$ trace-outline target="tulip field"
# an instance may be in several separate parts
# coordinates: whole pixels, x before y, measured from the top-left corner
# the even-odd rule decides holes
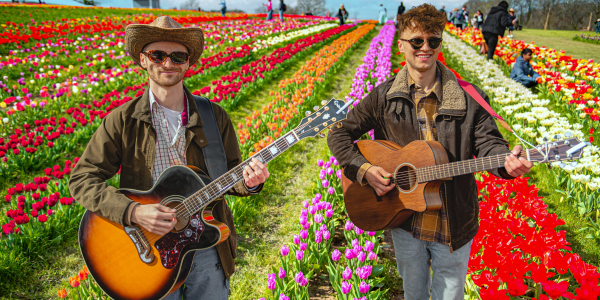
[[[298,125],[301,119],[324,99],[338,98],[358,104],[373,88],[395,75],[405,64],[397,46],[398,34],[392,22],[381,25],[369,20],[351,20],[341,27],[334,18],[285,15],[285,20],[265,21],[265,14],[228,14],[175,10],[80,8],[45,5],[0,4],[0,200],[0,299],[108,299],[90,275],[78,250],[77,229],[85,209],[71,197],[68,187],[69,176],[92,135],[110,111],[141,95],[148,86],[146,73],[130,59],[124,47],[125,26],[135,23],[149,23],[158,16],[167,13],[182,25],[203,28],[206,42],[201,59],[188,70],[183,83],[196,95],[202,95],[221,105],[229,114],[236,129],[243,158],[247,158]],[[568,53],[502,37],[494,60],[488,61],[476,53],[483,36],[475,29],[460,30],[448,24],[439,60],[461,77],[480,87],[490,96],[492,107],[511,124],[519,135],[534,144],[561,139],[568,133],[591,143],[580,161],[535,166],[529,175],[508,182],[485,172],[476,175],[480,199],[480,229],[472,244],[465,294],[467,299],[597,299],[600,293],[600,163],[600,132],[596,132],[600,119],[600,65],[592,60],[574,59]],[[330,154],[324,138],[304,140],[269,164],[270,175],[261,194],[247,198],[226,197],[239,235],[235,274],[231,278],[230,299],[403,299],[402,281],[397,272],[390,232],[367,232],[353,225],[345,213],[339,162]],[[527,89],[508,78],[517,54],[526,46],[534,49],[533,65],[544,81],[534,89]],[[520,142],[512,134],[502,131],[511,146]],[[106,183],[119,187],[119,173]]]

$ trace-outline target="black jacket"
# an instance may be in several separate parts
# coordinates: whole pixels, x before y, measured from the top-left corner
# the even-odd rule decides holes
[[[485,32],[496,34],[500,36],[504,36],[505,29],[511,25],[511,23],[508,17],[508,13],[507,9],[499,6],[496,6],[491,8],[490,12],[485,20],[482,29],[482,33],[487,33]]]
[[[420,127],[408,85],[408,77],[406,68],[393,77],[375,88],[355,107],[349,112],[341,128],[334,128],[328,137],[328,146],[343,168],[344,174],[349,180],[356,181],[357,172],[363,164],[368,162],[353,143],[365,133],[374,128],[375,140],[388,140],[403,146],[420,139]],[[454,74],[438,61],[438,67],[442,74],[442,101],[438,115],[435,120],[439,141],[445,148],[450,162],[466,160],[476,157],[484,157],[509,152],[507,141],[503,138],[490,114],[460,87]],[[474,238],[478,230],[478,216],[479,212],[477,186],[473,173],[454,177],[444,183],[442,188],[448,219],[452,250],[457,250]],[[489,170],[492,174],[507,179],[513,179],[504,168]],[[404,229],[412,233],[413,216],[400,226]],[[480,95],[489,102],[487,95],[476,87]]]

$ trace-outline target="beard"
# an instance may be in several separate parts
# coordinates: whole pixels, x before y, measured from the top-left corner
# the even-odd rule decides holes
[[[152,63],[148,68],[148,72],[150,79],[159,85],[165,87],[171,87],[176,85],[182,81],[185,75],[186,70],[184,70],[178,66],[174,66],[171,68],[166,68],[161,65]],[[167,71],[172,72],[177,72],[173,74],[168,74],[162,73]]]

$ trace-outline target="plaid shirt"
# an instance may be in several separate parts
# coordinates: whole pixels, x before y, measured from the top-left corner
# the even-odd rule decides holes
[[[184,102],[184,111],[179,119],[179,126],[175,138],[171,134],[168,129],[168,122],[163,109],[156,101],[152,92],[150,90],[149,95],[150,106],[152,113],[152,124],[157,133],[155,157],[152,173],[153,185],[162,172],[169,167],[173,165],[186,165],[186,160],[185,147],[186,143],[185,132],[187,124],[187,112],[189,111],[187,98],[184,93],[185,104]]]
[[[427,93],[419,86],[415,83],[413,79],[409,76],[410,93],[416,107],[416,111],[421,133],[421,140],[437,140],[437,131],[435,121],[441,102],[441,74],[438,68],[436,82],[431,90]],[[443,202],[440,211],[426,211],[421,213],[417,212],[414,213],[413,232],[413,237],[422,240],[436,242],[446,245],[450,245],[450,236],[448,227],[447,214]]]

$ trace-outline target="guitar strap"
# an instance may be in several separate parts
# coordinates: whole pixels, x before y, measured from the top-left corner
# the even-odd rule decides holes
[[[460,86],[473,98],[497,121],[507,130],[512,133],[515,134],[511,127],[508,124],[501,116],[497,114],[485,100],[476,90],[469,82],[459,79],[457,79]]]
[[[206,98],[193,95],[203,123],[203,130],[207,140],[208,145],[202,148],[203,154],[210,178],[214,180],[224,174],[228,171],[227,165],[227,161],[224,148],[215,114],[211,102]]]

